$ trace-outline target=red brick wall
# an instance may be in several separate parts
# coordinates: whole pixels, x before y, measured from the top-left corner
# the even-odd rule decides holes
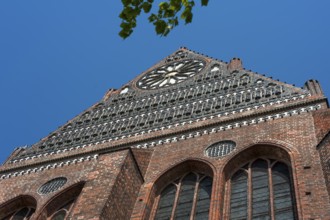
[[[133,147],[132,152],[137,163],[140,169],[143,176],[144,176],[147,170],[150,160],[151,157],[153,152],[153,149],[140,149],[134,148]]]
[[[232,171],[238,167],[243,165],[244,159],[244,155],[238,159],[234,157],[252,146],[259,145],[260,148],[264,148],[264,153],[260,150],[252,152],[249,158],[256,157],[265,156],[284,161],[291,162],[292,174],[297,202],[297,212],[300,219],[325,219],[330,218],[330,202],[326,190],[319,153],[316,149],[317,139],[314,126],[312,113],[307,113],[267,122],[201,136],[201,137],[188,139],[183,141],[174,142],[155,147],[145,178],[145,182],[142,187],[139,195],[140,203],[136,203],[132,219],[148,219],[153,208],[153,201],[158,194],[155,190],[155,184],[159,178],[171,168],[187,160],[197,161],[201,160],[215,168],[213,186],[210,219],[218,219],[226,215],[226,208],[225,197],[228,192],[225,190],[227,179]],[[236,150],[227,156],[220,158],[209,158],[203,154],[205,149],[211,144],[223,140],[232,140],[236,142],[237,146]],[[282,152],[287,152],[285,158]],[[181,171],[178,168],[178,177]]]
[[[109,220],[123,220],[130,219],[131,215],[138,193],[143,182],[142,176],[132,155],[133,154],[128,153],[126,157],[124,162],[121,167],[119,175],[117,177],[107,201],[103,209],[100,219]]]
[[[27,195],[33,198],[37,201],[37,209],[34,217],[41,217],[41,213],[45,214],[46,210],[50,208],[48,204],[52,205],[53,199],[58,197],[70,187],[79,183],[85,183],[83,188],[78,198],[75,203],[72,211],[70,215],[72,219],[99,219],[104,210],[105,205],[109,202],[110,195],[117,191],[121,192],[122,190],[113,190],[114,186],[117,189],[120,183],[124,188],[131,185],[124,185],[130,181],[135,183],[133,192],[129,190],[124,191],[131,194],[131,200],[135,203],[134,193],[137,194],[139,188],[142,180],[137,171],[137,167],[133,162],[131,154],[129,150],[122,150],[124,151],[115,152],[108,154],[101,155],[97,160],[93,160],[40,172],[17,177],[13,177],[9,179],[1,180],[0,197],[0,213],[11,207],[5,202],[22,195]],[[60,176],[64,176],[69,180],[61,190],[45,195],[39,195],[37,191],[41,185],[50,180]],[[14,204],[23,205],[19,200]],[[126,203],[132,208],[133,204]],[[124,200],[121,202],[125,203],[128,201]],[[114,201],[118,201],[119,197]]]
[[[317,138],[318,142],[322,140],[326,134],[330,131],[330,110],[328,109],[323,109],[325,110],[321,110],[313,112],[314,121],[315,131]]]
[[[176,176],[181,176],[184,172],[195,171],[204,173],[213,177],[213,185],[210,212],[210,219],[228,219],[228,206],[226,200],[228,192],[228,180],[233,172],[249,159],[263,156],[283,161],[291,164],[292,175],[297,203],[297,213],[300,219],[330,219],[330,204],[327,186],[329,190],[328,162],[329,158],[329,142],[325,142],[319,149],[315,148],[330,128],[330,111],[326,109],[312,113],[308,113],[214,133],[206,134],[202,136],[156,146],[151,149],[142,149],[124,150],[100,155],[97,160],[87,161],[58,168],[1,180],[0,197],[0,213],[12,208],[24,206],[35,199],[37,203],[37,210],[34,217],[40,216],[48,208],[52,201],[68,189],[79,183],[84,183],[83,188],[76,202],[70,215],[71,219],[149,219],[155,209],[154,202],[163,187]],[[216,158],[208,158],[204,153],[206,148],[212,144],[224,140],[231,140],[236,142],[237,146],[235,150],[227,156]],[[49,180],[63,175],[69,180],[60,191],[40,196],[37,191],[41,185]],[[6,203],[22,195],[27,195],[29,199],[18,199],[16,203]]]
[[[321,160],[322,167],[326,184],[328,192],[329,197],[330,195],[330,110],[325,110],[327,111],[319,111],[314,113],[314,116],[315,128],[318,140],[320,141],[317,147],[317,149],[319,152]]]

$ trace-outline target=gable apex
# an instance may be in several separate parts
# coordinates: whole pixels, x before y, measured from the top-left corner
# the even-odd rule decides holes
[[[257,120],[265,121],[267,117],[282,117],[299,112],[313,111],[322,108],[320,104],[325,99],[317,82],[309,81],[303,89],[270,78],[243,68],[242,59],[234,58],[228,63],[207,56],[182,47],[139,75],[119,89],[110,89],[101,100],[31,147],[25,149],[11,158],[10,162],[45,156],[55,152],[61,153],[70,149],[74,150],[103,143],[129,139],[136,140],[147,134],[167,135],[177,129],[195,129],[201,121],[207,121],[219,127],[210,130],[228,128],[256,123]],[[136,145],[137,148],[152,146],[156,145],[154,141],[150,143],[141,143]],[[248,117],[248,121],[241,122],[241,117]]]

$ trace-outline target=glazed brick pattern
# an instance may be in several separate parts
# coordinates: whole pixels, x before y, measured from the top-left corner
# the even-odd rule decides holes
[[[294,186],[297,203],[297,211],[299,219],[330,219],[330,203],[325,184],[319,152],[315,149],[318,142],[315,132],[313,114],[307,114],[289,117],[264,123],[220,132],[189,139],[175,143],[167,144],[159,147],[155,147],[145,178],[145,182],[142,187],[139,196],[141,203],[136,203],[134,211],[131,219],[149,219],[150,214],[154,211],[153,201],[161,189],[158,189],[154,184],[166,171],[175,166],[188,160],[197,161],[203,161],[213,169],[214,175],[210,219],[226,219],[227,214],[226,209],[227,205],[225,201],[226,197],[226,183],[232,172],[246,163],[245,159],[266,156],[272,158],[286,161],[287,159],[291,163]],[[209,158],[205,156],[204,151],[209,145],[222,140],[232,140],[237,143],[237,147],[235,151],[225,157],[219,158]],[[257,144],[260,144],[259,150],[240,157],[235,157],[241,152]],[[281,151],[272,151],[270,146],[278,146],[289,154],[286,160]],[[181,174],[180,167],[178,167],[172,172],[177,172],[179,177]]]

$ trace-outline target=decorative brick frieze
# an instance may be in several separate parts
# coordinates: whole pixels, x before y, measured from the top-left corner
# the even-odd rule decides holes
[[[176,142],[181,140],[185,140],[190,138],[194,138],[198,137],[202,135],[206,135],[223,131],[256,124],[275,120],[296,115],[298,115],[313,111],[315,111],[321,108],[321,107],[320,103],[319,105],[313,105],[306,107],[301,108],[275,114],[271,115],[267,115],[262,117],[255,118],[251,118],[248,120],[243,120],[239,122],[235,122],[230,124],[224,124],[213,128],[209,128],[204,130],[195,131],[190,133],[185,133],[184,135],[178,136],[173,136],[175,137],[159,140],[157,141],[159,142],[152,142],[140,144],[133,146],[135,148],[146,148],[153,147],[158,145],[162,145],[167,143]]]
[[[14,177],[16,177],[33,173],[41,172],[46,170],[55,169],[59,167],[68,166],[74,164],[80,163],[88,161],[95,160],[98,158],[98,154],[93,154],[95,155],[92,155],[65,160],[53,163],[45,164],[44,164],[40,166],[36,166],[31,168],[25,169],[24,168],[17,171],[13,172],[4,173],[0,174],[0,179],[6,179]]]
[[[67,219],[92,219],[96,220],[121,219],[141,220],[152,219],[165,207],[173,206],[167,218],[180,218],[176,215],[183,193],[186,184],[194,183],[189,194],[193,202],[191,210],[187,209],[186,215],[193,214],[195,218],[214,220],[235,218],[232,206],[236,195],[242,201],[248,201],[243,205],[246,212],[237,218],[252,219],[256,205],[268,203],[270,208],[256,217],[272,219],[330,219],[330,112],[319,83],[314,80],[308,81],[304,88],[298,88],[244,69],[240,60],[236,58],[228,64],[182,48],[117,90],[109,90],[103,99],[31,147],[17,148],[0,169],[0,219],[11,218],[27,210],[34,210],[31,219],[44,220],[61,216]],[[268,195],[259,196],[262,203],[255,202],[253,189],[260,186],[260,171]],[[164,200],[168,186],[177,188],[173,202]],[[278,209],[277,204],[283,204],[283,189],[285,189],[285,205]],[[243,189],[247,194],[242,194],[238,189]],[[195,176],[199,181],[191,181]]]
[[[282,118],[310,112],[321,109],[321,104],[316,104],[314,105],[304,106],[297,109],[293,109],[282,112],[271,114],[273,115],[267,115],[253,116],[249,116],[248,120],[242,120],[238,121],[234,120],[230,123],[223,123],[215,127],[211,127],[207,129],[202,129],[192,132],[181,132],[186,139],[192,138],[207,134],[238,128],[243,126],[247,126],[255,124],[274,120]],[[52,151],[42,154],[38,154],[31,157],[22,158],[19,160],[15,160],[10,163],[18,163],[24,161],[32,160],[36,158],[46,157],[50,156],[80,149],[89,148],[98,145],[102,143],[109,143],[123,139],[129,138],[133,136],[131,134],[126,136],[116,137],[112,139],[112,138],[99,142],[91,143],[80,146],[71,147],[67,149]],[[127,145],[127,147],[132,146],[135,148],[147,148],[172,142],[173,141],[178,141],[181,139],[183,139],[181,134],[181,136],[173,136],[170,138],[162,139],[160,136],[157,141],[157,136],[155,136],[151,142],[144,142],[139,141],[139,144],[135,145],[132,142],[132,145]],[[170,129],[173,127],[183,127],[188,123],[183,122],[174,126],[170,125],[166,127],[162,127],[158,129],[153,130],[149,130],[148,132],[135,133],[134,136],[138,137],[147,133],[150,133],[154,131],[165,130]],[[222,115],[218,115],[203,119],[202,121],[209,120],[215,118],[221,119]],[[238,114],[235,110],[234,112],[227,112],[222,116],[228,116]],[[192,125],[201,121],[200,119],[195,119],[197,120],[187,122]],[[250,108],[243,109],[239,112],[246,112],[254,110]],[[110,147],[112,148],[116,148],[116,145]],[[267,107],[265,104],[263,108]],[[253,108],[258,109],[260,108]]]
[[[201,71],[183,81],[178,84],[155,90],[138,89],[136,83],[151,70],[134,80],[117,91],[112,91],[107,99],[98,103],[38,143],[11,158],[10,162],[45,154],[55,151],[61,152],[65,149],[77,146],[99,143],[106,140],[122,138],[145,132],[167,129],[178,124],[189,123],[198,120],[205,120],[213,117],[226,116],[264,107],[299,101],[310,97],[310,91],[292,86],[245,70],[241,67],[228,70],[225,63],[182,49],[172,55],[159,64],[156,69],[165,65],[169,70],[175,68],[170,65],[177,63],[185,63],[191,60],[199,60],[204,63]],[[177,68],[183,68],[180,64]]]

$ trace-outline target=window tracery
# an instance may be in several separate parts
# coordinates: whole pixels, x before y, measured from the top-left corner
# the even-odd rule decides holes
[[[49,220],[62,220],[69,219],[70,214],[76,203],[83,188],[85,183],[84,182],[80,182],[64,190],[53,197],[44,209],[40,212],[39,217],[42,216],[41,220],[42,219]]]
[[[35,211],[35,209],[31,207],[24,207],[20,209],[19,209],[2,219],[3,220],[30,220],[31,217]]]
[[[212,178],[208,176],[201,174],[190,172],[173,182],[168,185],[163,189],[158,198],[156,214],[154,219],[158,220],[173,219],[181,219],[183,220],[192,218],[196,220],[201,219],[207,219],[209,215],[209,211],[211,198],[212,184]]]
[[[280,102],[294,100],[305,97],[309,95],[308,91],[304,90],[297,92],[286,86],[279,84],[268,79],[251,73],[246,71],[238,71],[231,73],[224,70],[226,66],[221,63],[212,63],[208,68],[205,63],[206,72],[203,74],[195,76],[197,81],[186,81],[176,86],[160,91],[156,90],[152,92],[148,93],[137,94],[133,89],[129,89],[127,93],[119,94],[121,93],[114,94],[105,102],[100,103],[96,106],[76,118],[69,124],[57,131],[52,138],[44,139],[35,146],[43,153],[66,149],[72,146],[78,146],[90,143],[94,143],[124,136],[131,135],[147,130],[152,130],[171,125],[177,122],[183,123],[192,119],[199,119],[212,116],[224,114],[233,110],[238,111],[249,107],[262,106],[276,101]],[[30,158],[36,156],[36,152],[32,150],[26,150],[10,162],[26,158]],[[135,126],[135,116],[141,118],[142,126]],[[141,117],[142,114],[146,114],[152,112],[154,113],[148,117]],[[162,111],[167,111],[172,117],[167,117]],[[201,103],[196,106],[192,103]],[[177,106],[184,106],[182,109]],[[92,127],[88,131],[87,127]],[[177,60],[178,63],[184,62]],[[210,100],[206,103],[205,104],[205,100]],[[104,135],[96,135],[102,133]]]
[[[229,203],[230,207],[229,211],[231,220],[254,219],[272,219],[279,220],[283,219],[290,220],[295,220],[296,218],[293,189],[289,167],[284,163],[279,161],[268,159],[262,159],[260,158],[253,161],[240,168],[230,179],[230,195]]]
[[[50,218],[47,219],[51,220],[65,220],[69,213],[73,205],[74,201],[75,200],[72,200],[70,201],[63,206],[58,209]]]

